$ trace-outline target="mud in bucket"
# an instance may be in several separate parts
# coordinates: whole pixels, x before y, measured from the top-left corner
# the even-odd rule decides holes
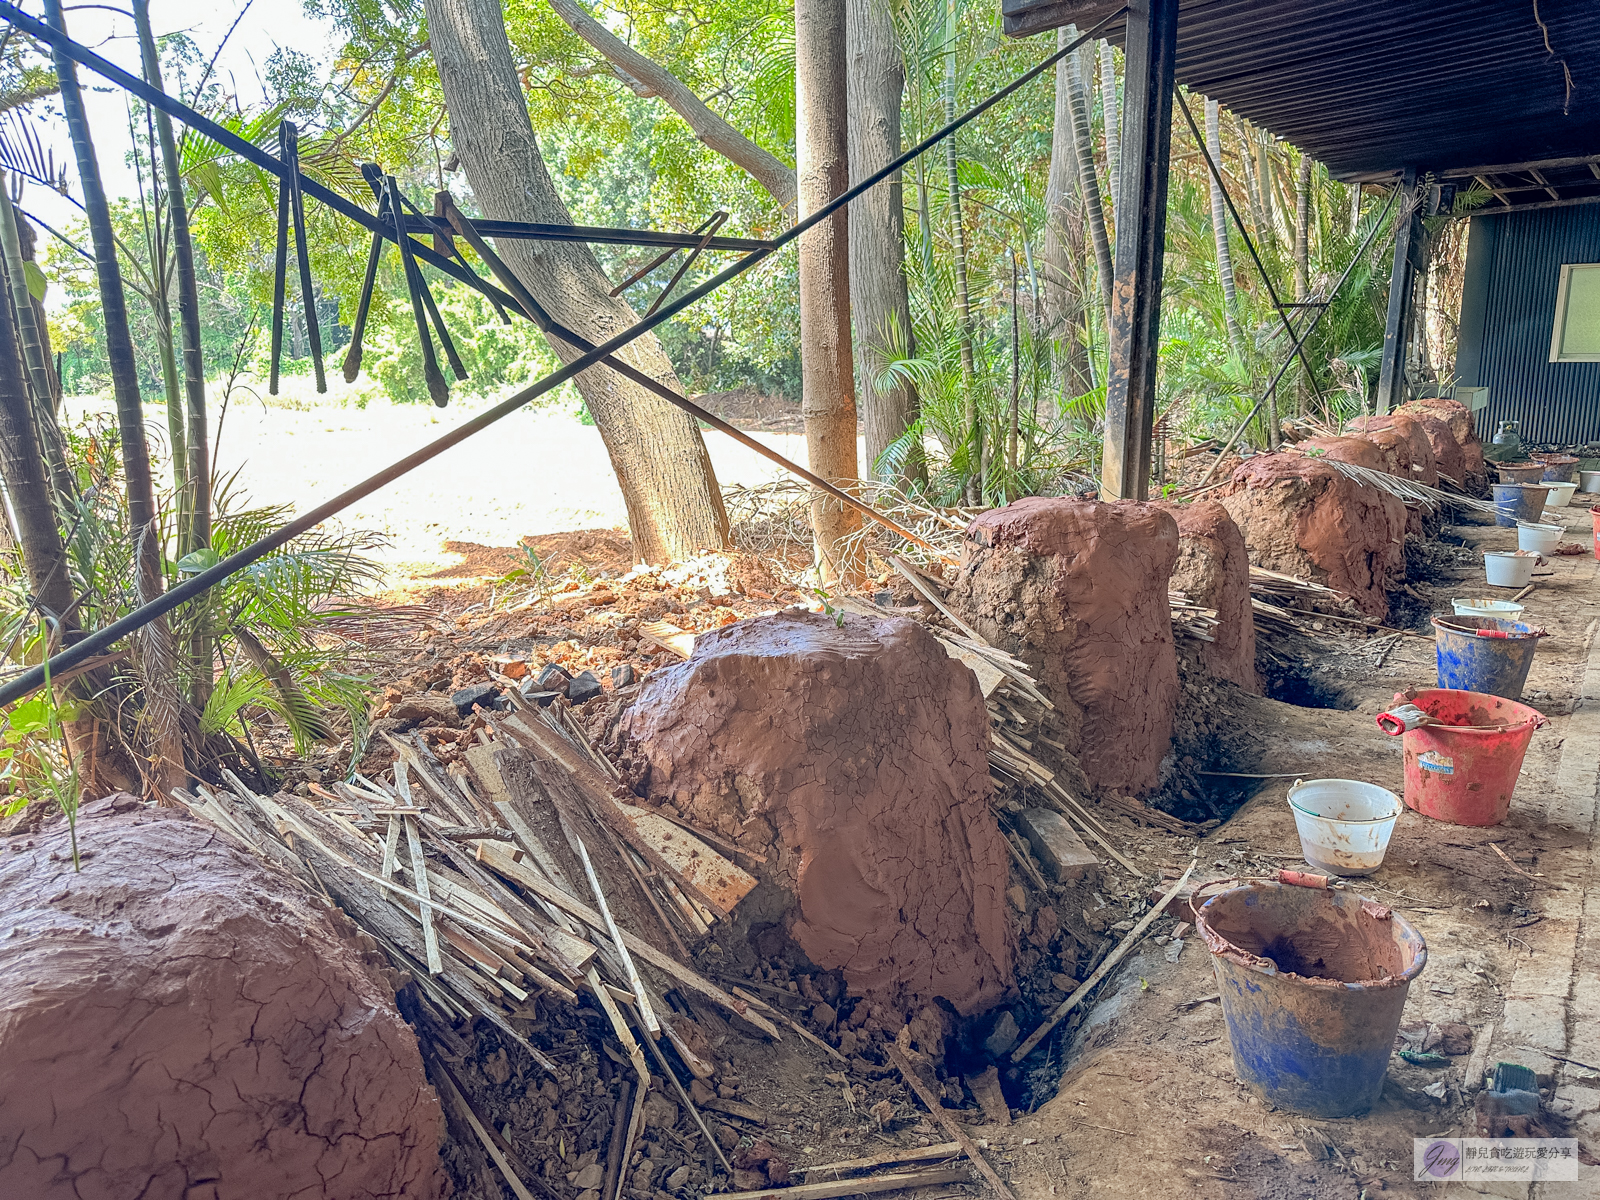
[[[1492,826],[1505,820],[1533,731],[1549,722],[1544,715],[1533,708],[1501,697],[1456,689],[1423,689],[1396,695],[1396,704],[1409,701],[1439,723],[1419,725],[1403,733],[1404,803],[1408,808],[1434,819],[1465,826]]]
[[[1208,900],[1198,911],[1197,929],[1211,953],[1238,1079],[1269,1104],[1318,1117],[1339,1118],[1365,1113],[1379,1098],[1410,984],[1426,964],[1426,945],[1419,932],[1390,909],[1353,893],[1261,882],[1233,888]]]
[[[1400,798],[1382,787],[1361,781],[1331,778],[1295,781],[1288,792],[1288,802],[1293,813],[1305,861],[1317,870],[1346,878],[1369,875],[1381,865],[1402,804]]]
[[[1537,522],[1543,511],[1548,489],[1537,483],[1504,482],[1492,484],[1496,512],[1495,517],[1496,524],[1503,527],[1515,527],[1518,522]]]
[[[1437,683],[1439,687],[1487,694],[1513,700],[1521,698],[1543,630],[1512,620],[1502,620],[1487,616],[1432,617],[1435,632]]]

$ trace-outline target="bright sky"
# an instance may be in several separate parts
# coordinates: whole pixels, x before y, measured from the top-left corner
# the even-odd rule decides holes
[[[207,59],[228,36],[214,74],[249,108],[263,100],[261,79],[268,58],[278,46],[289,47],[325,65],[335,49],[332,22],[306,16],[297,0],[151,0],[151,20],[157,37],[180,31],[187,33]],[[131,149],[125,92],[82,67],[78,69],[104,187],[111,198],[135,193],[135,176],[127,160]],[[107,0],[106,6],[76,6],[69,1],[64,6],[68,32],[73,38],[134,75],[140,74],[140,56],[131,18],[109,10],[112,3],[126,13],[126,0]],[[22,207],[58,230],[81,217],[81,210],[55,193],[31,184],[25,188]],[[42,131],[46,148],[54,152],[56,164],[66,164],[72,193],[81,199],[76,162],[63,123],[57,119]],[[43,19],[40,0],[21,0],[24,10]],[[244,14],[229,38],[227,33],[243,8]]]

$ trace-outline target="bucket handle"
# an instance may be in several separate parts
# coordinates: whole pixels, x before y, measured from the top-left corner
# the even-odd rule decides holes
[[[1344,882],[1329,876],[1308,872],[1280,869],[1271,877],[1227,877],[1205,881],[1196,885],[1188,899],[1188,905],[1198,927],[1199,914],[1196,901],[1202,890],[1222,884],[1265,882],[1276,882],[1284,885],[1304,887],[1321,890],[1342,889],[1346,887]]]

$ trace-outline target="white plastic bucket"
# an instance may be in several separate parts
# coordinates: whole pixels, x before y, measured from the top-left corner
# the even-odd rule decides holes
[[[1600,492],[1600,471],[1579,471],[1581,492],[1594,493]]]
[[[1381,865],[1402,804],[1399,796],[1377,785],[1346,779],[1297,780],[1288,793],[1305,861],[1318,870],[1345,877],[1368,875]]]
[[[1569,504],[1578,486],[1576,483],[1552,483],[1547,485],[1547,494],[1545,505],[1546,510],[1552,507],[1563,507]]]
[[[1518,534],[1518,549],[1536,554],[1547,555],[1553,554],[1559,545],[1564,528],[1560,525],[1519,522],[1517,526]]]
[[[1515,552],[1503,551],[1485,551],[1484,561],[1487,583],[1492,586],[1514,588],[1524,587],[1531,582],[1534,566],[1539,560],[1538,554],[1520,551]]]
[[[1508,601],[1479,598],[1463,599],[1457,598],[1452,601],[1455,616],[1482,617],[1511,621],[1518,621],[1525,610],[1523,605]]]

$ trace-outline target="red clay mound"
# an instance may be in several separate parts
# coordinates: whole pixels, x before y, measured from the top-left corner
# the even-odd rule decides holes
[[[1488,494],[1488,477],[1481,442],[1475,430],[1472,412],[1458,400],[1446,397],[1432,397],[1415,400],[1399,407],[1397,413],[1422,418],[1439,461],[1439,470],[1467,488],[1470,494]],[[1448,444],[1429,420],[1444,424],[1459,453],[1459,460],[1448,449]],[[1446,459],[1461,473],[1455,475]]]
[[[1438,486],[1438,466],[1431,438],[1423,424],[1413,416],[1403,413],[1392,413],[1379,416],[1365,416],[1351,421],[1346,428],[1354,436],[1371,441],[1388,457],[1392,454],[1394,465],[1384,468],[1394,474],[1431,486]]]
[[[1386,470],[1384,454],[1371,442],[1361,437],[1314,437],[1295,444],[1294,449],[1313,457],[1324,457],[1376,470]]]
[[[1161,760],[1169,753],[1178,682],[1167,590],[1178,551],[1178,528],[1171,515],[1156,505],[1031,498],[979,515],[967,529],[962,568],[949,601],[987,639],[1027,662],[1055,708],[1044,721],[1052,739],[1063,743],[1091,786],[1143,795],[1159,784]],[[1053,768],[1069,765],[1040,752]]]
[[[1434,452],[1438,474],[1446,476],[1464,486],[1469,472],[1466,454],[1447,423],[1429,411],[1423,410],[1414,410],[1403,415],[1409,416],[1422,426]]]
[[[990,1008],[1012,983],[1012,954],[1003,893],[1008,875],[1007,849],[990,808],[989,719],[975,677],[915,621],[844,616],[842,627],[826,615],[788,611],[699,635],[690,661],[652,674],[625,719],[624,733],[644,797],[769,858],[765,876],[795,899],[790,934],[815,964],[843,970],[852,991],[908,1000],[945,999],[964,1015]]]
[[[337,936],[325,908],[212,829],[171,811],[139,808],[119,814],[112,798],[84,809],[79,842],[94,855],[74,874],[65,829],[39,834],[0,857],[0,897],[9,930],[0,949],[0,1195],[31,1200],[134,1197],[257,1200],[262,1197],[431,1199],[441,1194],[439,1105],[424,1076],[415,1036],[395,1010],[392,995],[362,967],[360,953]]]
[[[1414,417],[1402,414],[1387,414],[1382,416],[1365,416],[1350,422],[1348,428],[1357,431],[1356,435],[1377,447],[1384,460],[1384,470],[1393,475],[1432,487],[1438,486],[1438,473],[1432,445],[1423,424]],[[1420,506],[1407,506],[1407,533],[1422,537],[1436,535],[1440,514],[1436,511],[1426,511]]]
[[[1380,489],[1355,483],[1327,463],[1299,455],[1279,453],[1251,458],[1233,473],[1231,488],[1221,501],[1241,529],[1256,565],[1310,579],[1349,594],[1366,614],[1380,619],[1387,615],[1387,591],[1403,578],[1406,509],[1399,500]]]
[[[1242,534],[1222,503],[1203,499],[1189,504],[1165,503],[1158,505],[1173,516],[1179,528],[1179,551],[1169,588],[1185,593],[1193,602],[1216,610],[1221,624],[1211,631],[1214,641],[1201,643],[1200,659],[1213,676],[1229,680],[1252,692],[1261,690],[1255,666],[1256,638],[1249,587],[1249,554]]]

